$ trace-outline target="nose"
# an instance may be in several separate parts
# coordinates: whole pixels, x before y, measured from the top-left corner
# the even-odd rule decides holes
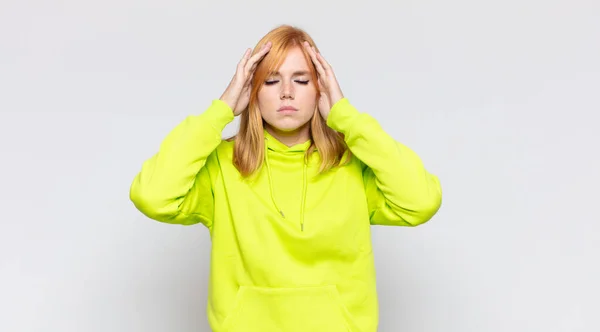
[[[284,83],[282,84],[281,95],[281,99],[293,99],[294,97],[294,93],[292,84],[288,83]]]

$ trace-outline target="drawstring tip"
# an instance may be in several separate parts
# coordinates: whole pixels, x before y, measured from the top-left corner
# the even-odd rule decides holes
[[[304,224],[301,224],[301,231],[304,231]]]
[[[285,216],[283,212],[284,211],[279,210],[281,211],[279,211],[283,218],[285,218]]]

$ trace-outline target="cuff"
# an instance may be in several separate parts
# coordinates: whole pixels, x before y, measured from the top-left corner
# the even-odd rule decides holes
[[[333,105],[330,111],[326,121],[328,126],[337,131],[343,133],[352,127],[353,124],[360,114],[357,109],[352,106],[347,98],[342,98]]]
[[[223,101],[216,99],[212,101],[211,106],[204,112],[203,116],[208,119],[209,122],[212,123],[215,128],[219,130],[223,130],[226,125],[233,121],[235,117],[231,108],[228,104]]]

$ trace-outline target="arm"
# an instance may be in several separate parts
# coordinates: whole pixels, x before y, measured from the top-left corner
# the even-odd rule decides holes
[[[381,225],[414,226],[427,222],[436,214],[441,205],[441,188],[438,178],[434,175],[428,173],[418,155],[407,147],[397,142],[383,130],[374,118],[367,114],[358,112],[349,102],[347,98],[343,98],[334,104],[327,119],[327,124],[335,130],[344,134],[346,142],[351,152],[364,163],[363,176],[368,203],[371,223]]]
[[[171,131],[161,144],[158,152],[143,163],[141,170],[135,177],[130,189],[130,198],[138,210],[148,217],[155,220],[168,223],[189,225],[198,223],[202,223],[208,227],[212,227],[213,206],[212,179],[218,171],[214,158],[213,152],[222,141],[222,131],[226,125],[234,119],[233,111],[226,103],[220,100],[214,100],[209,108],[203,114],[189,116]]]

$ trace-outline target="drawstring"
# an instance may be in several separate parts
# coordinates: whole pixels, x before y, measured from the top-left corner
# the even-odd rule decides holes
[[[274,197],[274,192],[272,183],[272,179],[271,170],[269,162],[268,151],[265,151],[265,160],[268,172],[268,178],[269,182],[271,199],[276,208],[282,216],[284,219],[285,217],[285,216],[283,212],[278,206]]]
[[[303,168],[303,176],[302,197],[300,219],[300,225],[301,231],[304,231],[304,219],[306,198],[307,184],[307,162],[304,157]],[[281,215],[284,219],[286,218],[284,213],[278,206],[274,196],[274,192],[273,185],[271,169],[269,161],[268,153],[268,149],[265,149],[265,161],[267,169],[267,172],[270,190],[270,194],[272,202]]]
[[[306,160],[304,160],[303,165],[303,188],[302,192],[301,213],[300,217],[301,227],[301,231],[304,231],[304,224],[305,204],[306,200],[307,180],[307,164]]]

